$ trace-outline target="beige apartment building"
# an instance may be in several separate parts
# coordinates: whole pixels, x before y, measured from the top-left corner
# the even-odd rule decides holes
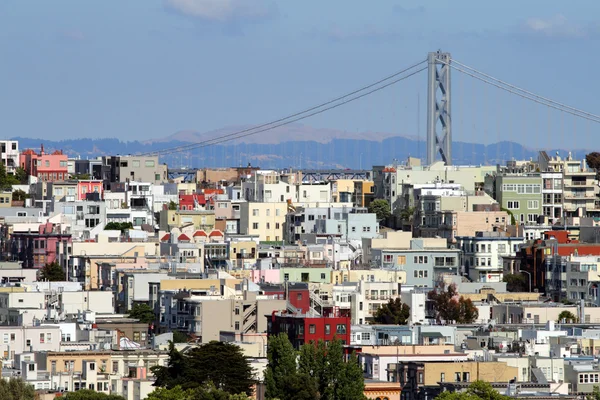
[[[259,240],[269,242],[273,241],[278,242],[283,241],[283,228],[288,208],[287,202],[246,202],[240,204],[240,234],[247,235],[257,236]]]
[[[213,230],[215,226],[215,215],[214,211],[210,210],[161,210],[159,220],[160,230],[169,232],[175,228],[179,228],[193,224],[194,230],[202,230],[209,232]]]

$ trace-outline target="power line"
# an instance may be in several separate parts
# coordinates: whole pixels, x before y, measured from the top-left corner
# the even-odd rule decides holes
[[[483,82],[521,97],[535,102],[542,105],[561,111],[568,113],[577,117],[583,118],[595,122],[600,123],[600,116],[595,116],[592,114],[574,109],[572,107],[566,108],[555,102],[548,102],[542,99],[541,96],[531,95],[519,91],[490,80],[451,64],[450,62],[450,67],[456,70]],[[578,111],[571,111],[576,110]]]
[[[275,125],[269,126],[259,130],[245,133],[235,137],[228,137],[232,135],[227,135],[221,138],[212,139],[207,141],[188,145],[183,149],[172,150],[168,149],[165,151],[160,152],[160,154],[170,154],[181,151],[211,146],[217,144],[253,135],[274,129],[283,126],[311,117],[336,108],[367,96],[373,93],[377,92],[419,73],[427,69],[427,66],[408,74],[369,91],[353,97],[342,102],[337,103],[305,115],[300,116],[290,120],[285,121]]]
[[[300,116],[357,94],[371,88],[405,73],[426,62],[428,60],[423,60],[411,66],[379,80],[375,82],[346,94],[307,109],[270,122],[224,135],[218,137],[195,143],[183,145],[147,153],[142,155],[150,155],[169,154],[194,148],[201,147],[206,147],[201,145],[210,145],[220,143],[222,139],[234,140],[243,137],[249,136],[254,133],[245,134],[255,130],[261,130],[256,132],[257,134],[283,125],[279,125],[263,130],[259,129],[264,128]],[[390,84],[398,83],[398,79]],[[307,116],[315,115],[319,113],[313,113]],[[294,122],[304,118],[292,120]],[[373,90],[367,94],[373,93]],[[344,102],[339,105],[348,103]],[[414,73],[422,71],[422,69]],[[413,73],[407,77],[414,75]],[[381,88],[389,86],[389,84]],[[242,136],[236,136],[242,134]],[[218,142],[212,143],[214,141]]]

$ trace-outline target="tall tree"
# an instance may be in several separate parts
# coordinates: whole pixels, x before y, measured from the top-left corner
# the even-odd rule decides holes
[[[5,400],[34,400],[35,396],[35,390],[33,386],[21,379],[0,379],[0,399]]]
[[[390,206],[387,200],[383,199],[376,199],[371,202],[368,208],[369,212],[376,214],[378,220],[384,220],[391,215]]]
[[[129,313],[128,317],[136,319],[143,323],[149,324],[155,321],[155,315],[154,311],[150,305],[143,303],[135,303]]]
[[[374,322],[378,324],[395,325],[406,325],[410,317],[410,307],[406,304],[401,302],[400,298],[398,296],[397,298],[389,300],[387,304],[382,305],[377,311],[374,318]]]
[[[42,281],[47,281],[54,282],[65,281],[66,277],[65,273],[59,263],[55,261],[54,262],[47,264],[39,270],[39,279]]]
[[[344,366],[344,371],[340,376],[340,380],[337,393],[337,399],[360,400],[365,399],[364,392],[364,384],[363,371],[359,363],[356,353],[352,353],[349,359]]]
[[[466,299],[458,294],[455,283],[446,287],[442,287],[438,290],[433,290],[429,292],[428,297],[433,303],[434,310],[438,321],[444,321],[448,323],[473,323],[478,317],[478,311],[477,309],[470,299]]]
[[[19,184],[24,185],[28,183],[29,176],[25,170],[25,169],[21,167],[17,167],[15,173],[15,177]]]
[[[291,383],[296,379],[297,369],[296,360],[297,354],[285,332],[280,334],[269,339],[267,355],[268,361],[268,365],[264,373],[264,377],[266,389],[266,399],[272,399],[286,400],[292,397],[291,388]]]

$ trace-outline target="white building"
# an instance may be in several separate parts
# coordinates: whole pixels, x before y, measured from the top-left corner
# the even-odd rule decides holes
[[[8,140],[0,140],[0,158],[3,165],[5,166],[7,174],[13,175],[16,173],[16,169],[20,166],[19,160],[20,154],[19,149],[19,145],[18,141]]]
[[[462,236],[456,237],[458,248],[463,251],[462,262],[466,272],[473,281],[482,282],[502,282],[503,276],[503,257],[514,257],[522,244],[526,241],[521,237],[508,237],[502,232],[477,232],[475,236]]]

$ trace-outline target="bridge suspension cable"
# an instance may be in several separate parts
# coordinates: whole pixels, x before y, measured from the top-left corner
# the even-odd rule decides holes
[[[156,151],[142,154],[145,155],[165,155],[214,145],[242,138],[264,132],[286,125],[320,114],[357,100],[384,89],[419,73],[427,69],[427,66],[414,70],[428,60],[423,60],[411,66],[363,87],[328,101],[282,118],[266,123],[195,143],[183,145]]]
[[[530,100],[537,103],[593,122],[600,123],[600,115],[593,114],[550,99],[506,82],[461,63],[452,58],[448,64],[451,68],[485,83],[526,99]]]

